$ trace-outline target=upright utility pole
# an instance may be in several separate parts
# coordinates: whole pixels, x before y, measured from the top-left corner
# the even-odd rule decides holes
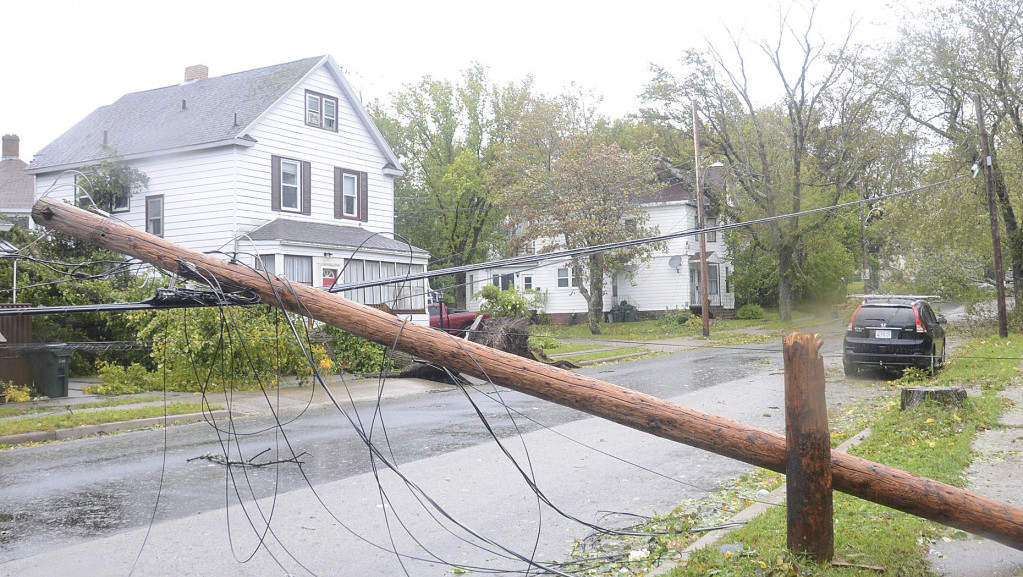
[[[997,299],[997,307],[999,334],[1001,338],[1006,338],[1008,334],[1004,282],[1004,273],[1001,249],[1000,230],[996,206],[992,160],[984,119],[983,109],[979,95],[974,97],[984,168],[986,189],[987,193],[994,254],[995,280]]]
[[[861,272],[861,279],[864,284],[864,293],[869,293],[869,273],[867,257],[866,222],[866,218],[869,213],[865,214],[864,204],[859,204],[859,212],[861,228],[861,253],[862,257]],[[860,199],[865,199],[862,183],[860,183]]]
[[[704,211],[704,197],[702,185],[702,176],[698,122],[698,104],[693,100],[692,105],[695,163],[695,174],[697,202],[697,226],[699,231],[700,257],[700,286],[703,335],[708,338],[710,334],[709,323],[709,309],[708,280],[706,246]]]

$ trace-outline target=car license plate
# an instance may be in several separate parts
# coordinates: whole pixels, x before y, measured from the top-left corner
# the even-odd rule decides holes
[[[873,337],[880,339],[888,339],[892,338],[892,330],[876,330]]]

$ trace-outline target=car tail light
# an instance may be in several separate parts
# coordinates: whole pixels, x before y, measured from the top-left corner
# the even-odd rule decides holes
[[[915,318],[916,329],[916,333],[926,333],[927,331],[926,327],[923,325],[917,309],[914,305],[912,308]]]
[[[854,330],[853,325],[853,323],[857,315],[862,307],[862,304],[857,307],[850,319],[847,329],[847,330],[851,331]]]

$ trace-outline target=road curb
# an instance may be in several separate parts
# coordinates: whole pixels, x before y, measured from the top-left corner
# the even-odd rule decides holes
[[[47,431],[36,431],[10,435],[0,436],[0,445],[15,445],[74,439],[100,434],[128,431],[166,425],[187,424],[204,421],[210,418],[218,419],[227,417],[230,413],[224,409],[218,411],[146,418],[127,421],[122,421]]]

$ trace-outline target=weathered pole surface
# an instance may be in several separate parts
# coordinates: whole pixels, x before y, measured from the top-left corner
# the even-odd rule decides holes
[[[830,461],[831,449],[825,395],[825,382],[823,360],[819,352],[821,343],[814,335],[793,333],[784,338],[784,361],[786,444],[787,547],[790,551],[805,554],[821,563],[830,562],[834,554],[832,480]]]
[[[706,234],[702,231],[705,227],[704,194],[702,184],[702,174],[700,152],[698,106],[694,99],[692,106],[695,164],[695,177],[698,215],[697,213],[697,227],[700,231],[699,235],[700,257],[700,284],[702,328],[704,337],[709,337],[710,333],[709,322],[709,283],[707,261]]]
[[[201,282],[215,279],[222,289],[243,288],[258,293],[265,303],[278,305],[287,310],[322,321],[369,340],[404,351],[448,367],[545,400],[571,407],[666,439],[673,440],[777,472],[785,473],[785,440],[783,435],[672,403],[628,389],[460,339],[427,327],[413,325],[395,316],[309,286],[296,285],[278,277],[264,278],[261,272],[193,251],[64,203],[43,198],[33,207],[33,219],[39,224]],[[833,487],[858,497],[970,532],[1023,550],[1023,510],[965,490],[842,453],[831,452]]]

